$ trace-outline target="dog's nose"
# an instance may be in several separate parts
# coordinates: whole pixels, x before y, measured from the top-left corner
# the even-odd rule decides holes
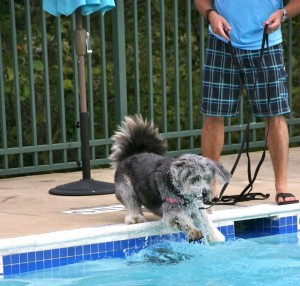
[[[210,199],[209,194],[208,196],[209,192],[207,189],[203,189],[202,191],[202,195],[203,201],[204,203],[208,203],[211,202]]]

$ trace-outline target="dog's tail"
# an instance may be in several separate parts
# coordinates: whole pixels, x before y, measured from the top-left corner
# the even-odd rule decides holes
[[[155,127],[153,122],[145,120],[139,115],[133,116],[126,116],[124,120],[118,128],[114,135],[112,136],[113,142],[111,149],[112,152],[109,158],[112,162],[112,166],[116,168],[121,161],[130,156],[138,153],[142,153],[146,152],[161,155],[165,154],[167,148],[163,138],[159,133],[158,129]]]

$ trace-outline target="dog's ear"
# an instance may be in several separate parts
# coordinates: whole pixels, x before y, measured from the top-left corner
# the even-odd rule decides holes
[[[214,175],[216,180],[221,183],[227,183],[229,182],[231,178],[231,174],[221,163],[214,161],[208,159],[210,168],[212,169]]]
[[[173,166],[179,168],[180,168],[186,164],[186,161],[184,160],[177,160],[173,162],[172,165]]]
[[[171,173],[170,174],[172,178],[173,184],[178,181],[179,174],[182,173],[184,166],[186,166],[186,160],[184,160],[177,158],[179,159],[177,159],[171,163],[170,169]]]

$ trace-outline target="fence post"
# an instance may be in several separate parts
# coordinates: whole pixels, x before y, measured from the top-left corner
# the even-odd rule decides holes
[[[112,23],[113,29],[113,49],[114,71],[115,96],[116,112],[116,121],[120,122],[127,113],[127,94],[126,71],[126,64],[125,41],[125,30],[124,7],[124,0],[117,0],[116,3],[116,7],[113,11],[112,15],[113,19]]]

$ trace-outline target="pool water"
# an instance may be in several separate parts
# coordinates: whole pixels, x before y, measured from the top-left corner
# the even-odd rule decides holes
[[[91,261],[24,274],[7,278],[0,282],[1,286],[6,285],[24,286],[29,285],[54,285],[58,286],[67,285],[77,286],[110,285],[144,285],[198,285],[209,286],[216,285],[220,286],[241,285],[285,285],[300,285],[300,246],[299,233],[292,233],[248,239],[239,239],[211,246],[197,243],[193,244],[174,242],[166,242],[147,247],[138,253],[130,256],[125,259],[106,259]]]

